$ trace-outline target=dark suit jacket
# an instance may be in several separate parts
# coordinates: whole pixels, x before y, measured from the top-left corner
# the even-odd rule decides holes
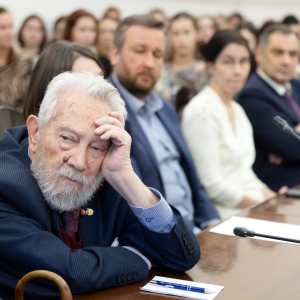
[[[137,219],[124,199],[106,182],[100,190],[87,205],[95,211],[92,216],[79,217],[79,229],[82,240],[82,249],[71,251],[61,240],[59,214],[47,205],[35,180],[30,171],[31,162],[28,156],[28,141],[26,125],[6,131],[0,143],[0,297],[6,300],[14,299],[14,289],[19,279],[28,272],[39,269],[52,271],[63,277],[70,287],[72,294],[89,293],[100,289],[132,283],[144,280],[148,273],[148,267],[145,261],[133,252],[121,247],[110,247],[114,239],[118,236],[120,244],[134,247],[147,257],[150,261],[157,265],[170,270],[183,271],[190,269],[198,262],[200,255],[199,245],[195,236],[187,227],[181,217],[177,225],[170,233],[161,234],[148,230]],[[38,280],[26,286],[25,299],[54,299],[59,298],[59,292],[57,287],[45,280]]]
[[[195,211],[194,216],[195,222],[198,226],[205,221],[220,218],[215,208],[211,202],[202,184],[199,180],[197,176],[193,161],[182,134],[179,122],[174,107],[168,102],[163,99],[164,107],[156,113],[159,118],[177,147],[177,149],[181,156],[180,163],[186,175],[192,191],[192,198]],[[125,106],[128,112],[128,117],[125,124],[125,128],[132,137],[131,156],[133,159],[133,168],[145,184],[158,190],[165,196],[164,188],[157,160],[156,161],[155,155],[145,135],[134,114],[128,105]],[[112,75],[109,79],[114,86],[115,84]],[[126,98],[122,94],[121,96],[126,104]]]
[[[256,150],[256,159],[253,168],[258,177],[272,189],[276,191],[284,185],[291,187],[300,183],[300,142],[290,135],[280,130],[273,122],[273,117],[278,115],[287,121],[291,127],[295,127],[299,122],[297,116],[285,98],[281,96],[256,73],[252,73],[245,87],[239,95],[237,99],[244,109],[253,127]],[[294,99],[300,104],[300,83],[297,79],[291,81]],[[285,159],[280,165],[270,164],[268,157],[268,153],[273,153]]]

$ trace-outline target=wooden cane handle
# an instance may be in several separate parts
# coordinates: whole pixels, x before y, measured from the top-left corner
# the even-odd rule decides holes
[[[61,300],[73,300],[72,295],[68,285],[67,284],[64,279],[55,273],[49,271],[43,270],[38,270],[29,273],[22,277],[18,283],[15,290],[15,300],[24,300],[23,295],[24,289],[26,284],[30,281],[35,278],[43,278],[48,279],[56,283],[57,287],[58,286],[61,293]]]

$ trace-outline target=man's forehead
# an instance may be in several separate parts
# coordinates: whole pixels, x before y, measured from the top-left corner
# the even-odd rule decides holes
[[[141,25],[133,25],[127,30],[126,35],[125,42],[126,44],[126,41],[137,42],[146,43],[144,42],[149,42],[150,38],[152,43],[152,39],[155,40],[160,39],[156,42],[160,43],[163,40],[165,40],[165,34],[161,30],[153,28],[146,27]]]
[[[299,41],[297,37],[293,33],[289,34],[285,34],[280,32],[274,32],[274,33],[270,35],[268,45],[270,47],[288,48],[289,49],[299,50]]]
[[[112,108],[107,102],[95,99],[89,95],[86,94],[80,91],[74,91],[69,93],[63,94],[58,100],[56,111],[56,115],[58,118],[62,117],[64,121],[67,120],[74,120],[74,119],[78,122],[94,122],[95,120],[107,115],[114,110]]]

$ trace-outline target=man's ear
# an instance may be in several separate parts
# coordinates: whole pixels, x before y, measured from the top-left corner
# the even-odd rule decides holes
[[[114,44],[111,48],[110,53],[110,57],[111,65],[114,66],[118,64],[120,60],[120,52],[117,46],[115,45]]]
[[[31,114],[28,118],[26,123],[27,125],[28,134],[29,148],[31,154],[35,154],[37,151],[37,145],[39,132],[38,127],[38,119],[36,116],[32,115]]]

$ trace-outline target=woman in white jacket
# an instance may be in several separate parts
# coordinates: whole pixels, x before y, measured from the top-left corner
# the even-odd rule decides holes
[[[250,52],[247,43],[236,30],[224,30],[216,33],[207,45],[205,55],[211,79],[210,84],[191,100],[184,110],[182,120],[182,127],[184,135],[194,160],[198,174],[210,197],[216,206],[222,220],[238,213],[242,209],[275,196],[273,192],[257,178],[252,169],[255,157],[255,152],[252,129],[251,125],[242,107],[233,100],[234,95],[242,89],[247,79],[250,69]]]

